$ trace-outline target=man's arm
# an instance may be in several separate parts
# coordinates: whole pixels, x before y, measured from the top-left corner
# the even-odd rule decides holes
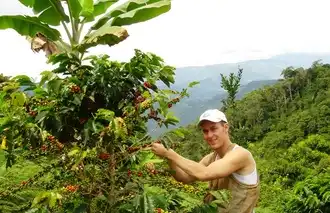
[[[247,161],[248,157],[248,152],[238,149],[233,153],[229,153],[223,158],[216,161],[212,163],[208,166],[203,165],[202,163],[198,163],[191,160],[185,158],[181,156],[171,149],[166,153],[166,158],[174,163],[184,172],[188,175],[193,177],[196,180],[204,181],[208,181],[220,178],[225,177],[238,170],[244,167]]]
[[[168,160],[169,166],[173,171],[173,172],[172,176],[178,181],[186,184],[191,183],[196,180],[196,178],[190,175],[185,172],[171,160]]]
[[[184,171],[172,160],[168,159],[169,165],[169,166],[173,171],[174,169],[174,174],[172,176],[178,181],[187,184],[191,183],[197,180],[196,177],[193,176],[188,174]],[[206,166],[207,160],[209,156],[209,155],[206,156],[198,163],[204,166]]]

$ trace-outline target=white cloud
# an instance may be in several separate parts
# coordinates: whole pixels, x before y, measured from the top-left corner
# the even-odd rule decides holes
[[[212,0],[173,0],[171,11],[153,20],[126,27],[131,35],[127,40],[112,48],[104,47],[93,48],[92,53],[106,53],[119,60],[127,60],[132,56],[134,48],[155,53],[164,58],[167,63],[176,66],[202,65],[238,61],[268,57],[276,54],[288,52],[330,52],[330,30],[327,26],[330,15],[327,10],[330,6],[330,2],[325,0]],[[15,32],[11,30],[0,31],[0,42],[1,48],[0,55],[2,63],[2,72],[9,75],[26,74],[35,76],[41,71],[48,68],[45,64],[45,59],[43,53],[35,54],[29,49],[29,44]],[[22,14],[29,10],[20,5],[18,1],[7,0],[1,5],[0,14]]]

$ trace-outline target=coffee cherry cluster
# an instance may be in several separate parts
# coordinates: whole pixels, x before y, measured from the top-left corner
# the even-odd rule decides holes
[[[39,106],[46,106],[50,104],[54,104],[55,102],[55,100],[51,101],[47,100],[43,100],[38,98],[32,98],[33,99],[29,100],[29,102],[24,104],[25,110],[28,113],[33,112],[33,110],[31,110]]]
[[[49,135],[48,137],[47,135],[47,140],[53,144],[54,144],[58,147],[57,148],[61,150],[64,146],[64,145],[57,140],[56,140],[55,136],[51,135]]]
[[[132,173],[131,169],[130,171],[129,169],[127,172],[128,177],[131,177]]]
[[[84,124],[88,119],[89,118],[80,118],[79,121],[80,124]]]
[[[55,136],[51,135],[50,134],[47,138],[50,142],[54,142],[55,140]]]
[[[127,150],[127,152],[131,154],[132,153],[137,151],[141,149],[141,147],[137,146],[135,147],[129,147]]]
[[[174,105],[172,104],[175,104],[180,101],[180,97],[179,99],[178,97],[173,99],[168,103],[168,108],[170,108]]]
[[[75,85],[73,87],[72,85],[70,89],[72,93],[79,93],[81,90],[79,86]]]
[[[41,148],[41,150],[45,152],[47,150],[47,146],[46,145],[42,145]]]
[[[150,109],[150,111],[148,115],[148,118],[157,120],[157,118],[158,112],[156,110],[152,109]]]
[[[74,192],[78,190],[79,186],[69,185],[65,187],[65,189],[71,192]]]
[[[47,139],[46,143],[41,145],[40,150],[43,152],[45,152],[53,150],[54,147],[58,147],[56,148],[60,150],[65,146],[57,140],[56,140],[55,136],[51,135],[48,135],[46,139]],[[31,146],[28,148],[31,150],[33,150],[33,147]],[[24,149],[28,149],[27,145],[25,148],[24,146]]]
[[[149,100],[146,100],[141,103],[142,110],[143,109],[147,109],[151,107],[152,102],[149,98]]]
[[[143,96],[142,96],[140,95],[136,97],[135,100],[135,104],[141,103],[146,100],[145,99]]]
[[[37,115],[37,111],[35,111],[31,110],[29,113],[29,114],[31,117],[35,117]]]
[[[156,213],[165,213],[165,211],[164,210],[160,208],[157,208],[153,211]]]
[[[110,158],[110,154],[108,153],[100,153],[99,155],[99,159],[104,160],[108,160]]]
[[[137,171],[128,170],[127,173],[128,177],[131,178],[135,173],[137,177],[143,177],[145,173],[146,176],[147,174],[152,175],[156,175],[160,173],[160,172],[155,169],[148,169],[147,172]]]
[[[146,81],[145,83],[144,81],[144,85],[143,83],[144,87],[151,89],[149,88],[152,88],[152,86],[150,82]]]

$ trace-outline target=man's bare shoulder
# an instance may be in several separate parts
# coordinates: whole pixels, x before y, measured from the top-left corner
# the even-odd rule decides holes
[[[248,173],[249,173],[253,170],[255,166],[255,162],[251,152],[247,149],[243,147],[240,146],[233,150],[229,153],[228,152],[228,156],[224,156],[230,158],[228,160],[240,165],[240,169],[238,169],[238,172],[244,174],[247,172]]]
[[[242,165],[246,164],[250,160],[252,156],[250,152],[250,151],[243,147],[240,146],[235,149],[230,151],[229,153],[225,155],[223,159],[226,160],[234,161],[236,163],[240,162],[241,166]]]
[[[214,152],[212,152],[206,155],[201,159],[199,163],[200,163],[205,166],[208,166],[211,162],[211,160],[214,156]]]
[[[234,150],[232,150],[233,155],[234,154],[237,154],[242,155],[246,157],[247,156],[252,155],[251,152],[247,149],[241,146],[239,146]]]

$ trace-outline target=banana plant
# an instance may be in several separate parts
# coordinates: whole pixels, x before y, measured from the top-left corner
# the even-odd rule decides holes
[[[19,0],[21,4],[32,9],[34,16],[20,15],[6,15],[0,16],[0,30],[12,29],[21,35],[26,37],[31,43],[32,50],[38,52],[42,50],[49,56],[55,53],[71,52],[82,58],[87,49],[99,45],[104,45],[113,46],[125,40],[129,35],[127,31],[123,26],[137,23],[149,20],[169,11],[171,7],[171,0],[130,0],[123,3],[117,0]],[[91,27],[84,36],[83,34],[85,24],[91,25]],[[67,40],[64,39],[59,30],[62,26],[66,34]]]

